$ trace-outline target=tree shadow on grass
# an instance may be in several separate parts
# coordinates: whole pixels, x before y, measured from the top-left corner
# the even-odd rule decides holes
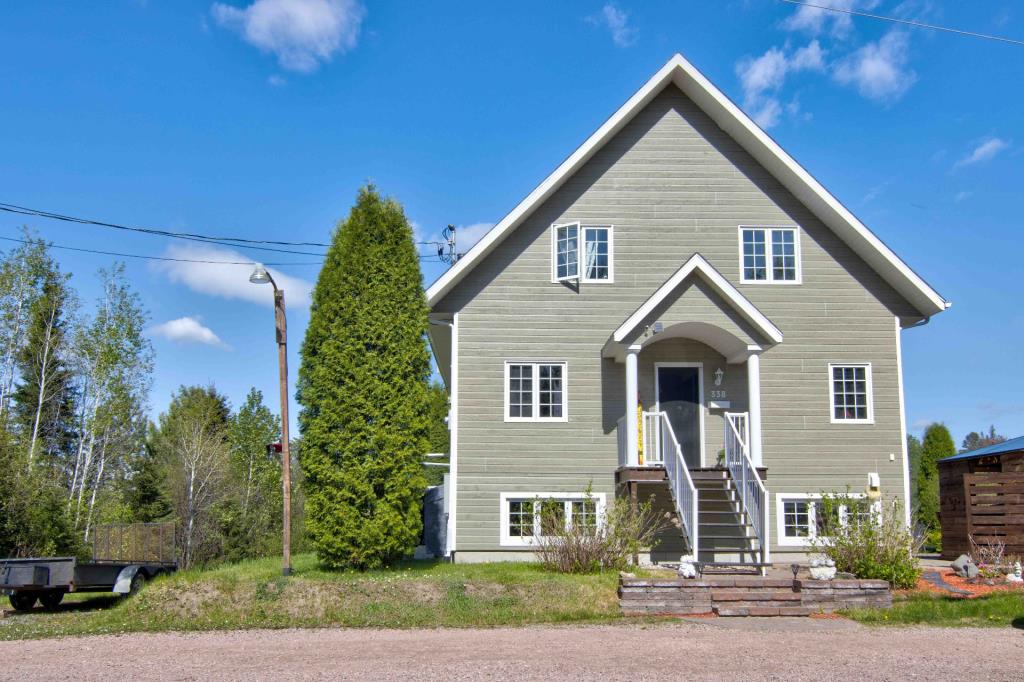
[[[1018,616],[1011,621],[1011,626],[1016,629],[1024,630],[1024,616]]]

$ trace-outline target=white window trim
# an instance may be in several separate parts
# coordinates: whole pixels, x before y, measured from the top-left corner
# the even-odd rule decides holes
[[[873,397],[873,390],[872,367],[871,363],[859,362],[833,362],[828,364],[828,387],[830,424],[851,424],[855,425],[874,424],[875,420]],[[833,368],[838,368],[854,367],[865,367],[865,380],[867,396],[867,419],[838,419],[835,415],[835,396],[833,382]]]
[[[504,364],[504,422],[567,422],[569,411],[568,380],[568,362],[563,360],[506,360]],[[513,417],[509,415],[510,365],[533,365],[532,391],[533,417]],[[560,365],[562,369],[562,417],[539,417],[539,403],[540,385],[538,367],[542,365]]]
[[[817,501],[825,496],[820,493],[776,493],[776,518],[777,542],[778,546],[795,547],[808,547],[816,539],[817,527],[815,522],[816,514],[813,508]],[[806,500],[811,503],[808,510],[809,532],[808,537],[788,537],[785,533],[785,502]],[[870,506],[872,514],[878,515],[881,511],[881,501],[874,501]],[[856,499],[863,499],[867,496],[862,493],[847,493],[843,496]],[[845,524],[848,511],[841,507],[840,514],[841,523]]]
[[[585,224],[579,221],[565,223],[555,223],[551,225],[551,283],[561,283],[575,281],[590,284],[614,284],[614,226],[610,224]],[[608,229],[608,279],[592,279],[585,276],[586,272],[584,259],[586,248],[585,230],[589,228]],[[577,253],[578,265],[578,277],[557,278],[557,236],[558,228],[570,227],[575,225],[578,229],[578,249]]]
[[[578,492],[571,493],[549,492],[503,492],[499,494],[500,502],[499,510],[500,516],[500,545],[504,547],[529,547],[535,545],[535,538],[512,537],[509,533],[509,505],[510,501],[527,500],[544,500],[555,499],[570,502],[590,498],[594,500],[598,528],[603,528],[606,505],[606,494]],[[567,522],[571,521],[570,509],[567,509]]]
[[[795,225],[739,225],[737,232],[738,239],[739,281],[743,284],[770,285],[802,285],[802,264],[801,229]],[[795,280],[775,280],[773,275],[770,230],[790,230],[794,232]],[[745,277],[743,239],[743,230],[762,230],[766,232],[766,272],[767,278],[763,280],[749,279]]]

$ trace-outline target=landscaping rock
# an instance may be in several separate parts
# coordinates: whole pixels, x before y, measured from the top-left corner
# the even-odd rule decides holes
[[[952,562],[951,567],[958,576],[970,579],[977,577],[979,573],[978,567],[974,564],[972,559],[967,555],[961,554],[956,560]]]

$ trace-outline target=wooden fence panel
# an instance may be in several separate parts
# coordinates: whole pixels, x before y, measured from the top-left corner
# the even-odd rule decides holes
[[[1024,555],[1024,473],[1009,473],[977,473],[964,475],[964,499],[968,534],[976,544],[1003,542],[1007,554]]]

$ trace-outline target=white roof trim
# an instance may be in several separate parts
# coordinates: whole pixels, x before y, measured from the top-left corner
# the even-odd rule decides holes
[[[612,337],[615,343],[621,343],[677,288],[694,273],[698,273],[748,321],[766,338],[776,344],[783,342],[783,334],[775,325],[699,254],[695,254],[660,287],[621,325],[617,328]]]
[[[429,305],[434,306],[482,259],[624,126],[671,81],[678,87],[859,255],[924,316],[931,316],[949,307],[948,303],[732,102],[681,55],[676,54],[638,91],[552,173],[493,228],[461,259],[428,288],[427,297]]]

